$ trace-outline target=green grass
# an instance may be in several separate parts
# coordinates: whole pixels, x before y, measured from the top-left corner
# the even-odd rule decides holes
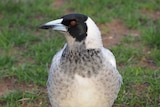
[[[44,96],[45,93],[37,91],[31,92],[27,91],[15,90],[12,92],[11,92],[0,98],[0,102],[4,104],[1,105],[1,107],[3,106],[3,107],[7,106],[5,107],[14,107],[12,106],[17,107],[21,107],[21,105],[27,105],[27,107],[31,106],[33,107],[34,104],[34,107],[36,107],[36,103],[39,102],[40,104],[38,105],[42,106],[46,106],[47,104],[47,102],[45,100],[47,99],[46,96]]]
[[[118,64],[121,65],[128,65],[136,63],[138,63],[142,56],[143,56],[142,53],[140,53],[141,48],[139,46],[139,48],[126,45],[122,44],[123,45],[116,46],[111,48],[111,49],[116,57],[117,61]]]
[[[146,25],[142,31],[143,37],[145,40],[144,42],[152,48],[156,48],[160,49],[160,35],[159,37],[160,33],[160,29],[159,31],[160,24],[160,20],[155,20],[157,21],[153,21],[149,22],[147,26]]]
[[[28,0],[19,0],[19,2],[16,0],[0,0],[0,24],[1,22],[0,31],[0,82],[9,78],[12,78],[15,83],[22,84],[33,84],[34,91],[27,91],[18,87],[6,93],[2,96],[0,96],[0,107],[21,107],[25,105],[29,107],[44,107],[48,106],[49,102],[47,95],[45,90],[46,86],[48,66],[50,65],[53,55],[64,46],[65,40],[63,36],[60,36],[61,34],[55,32],[38,30],[38,26],[46,22],[60,17],[68,12],[78,13],[82,13],[88,15],[98,24],[105,24],[117,19],[122,20],[127,28],[131,30],[136,30],[140,32],[140,36],[130,36],[132,35],[123,36],[119,45],[117,45],[110,47],[116,58],[118,68],[123,78],[123,84],[117,100],[115,101],[115,105],[128,107],[157,107],[160,102],[159,98],[160,96],[160,66],[160,29],[160,22],[159,18],[155,19],[151,18],[148,14],[144,14],[141,10],[145,10],[152,12],[160,10],[160,0],[133,0],[121,0],[117,1],[109,0],[94,0],[90,1],[84,0],[76,1],[78,0],[66,0],[64,4],[55,9],[53,0],[38,0],[34,1]],[[148,65],[143,63],[142,63],[144,59],[149,61]]]
[[[122,104],[129,105],[127,106],[134,107],[136,105],[140,106],[141,107],[156,107],[158,105],[159,99],[158,99],[160,90],[159,92],[160,85],[159,80],[160,82],[159,70],[153,70],[145,68],[139,66],[135,66],[129,65],[130,66],[122,67],[124,68],[119,70],[124,71],[120,73],[124,76],[123,82],[122,89],[119,94],[119,99],[118,97],[117,103]]]

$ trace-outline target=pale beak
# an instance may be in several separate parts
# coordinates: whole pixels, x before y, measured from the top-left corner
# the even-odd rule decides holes
[[[63,19],[59,19],[52,21],[48,22],[43,25],[42,25],[38,28],[43,29],[51,29],[59,31],[66,32],[67,30],[66,26],[62,24]]]

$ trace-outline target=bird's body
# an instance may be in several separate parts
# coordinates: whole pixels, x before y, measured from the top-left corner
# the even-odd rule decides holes
[[[48,93],[49,97],[52,107],[110,107],[113,105],[114,101],[117,97],[118,92],[119,92],[122,80],[121,76],[117,70],[116,65],[115,59],[113,55],[109,50],[104,48],[102,43],[100,34],[99,30],[93,21],[88,17],[78,14],[72,14],[63,17],[62,23],[68,28],[67,33],[64,34],[67,40],[67,43],[62,50],[59,51],[53,58],[51,67],[49,72],[49,76],[47,84]],[[70,23],[75,26],[67,27],[70,25],[65,25],[67,20],[71,21],[76,20],[77,25],[74,24],[75,22]],[[80,31],[78,36],[82,36],[78,38],[76,34],[80,29]],[[79,26],[78,28],[71,30],[70,28]],[[84,23],[81,25],[82,21]],[[47,24],[46,23],[45,28]]]

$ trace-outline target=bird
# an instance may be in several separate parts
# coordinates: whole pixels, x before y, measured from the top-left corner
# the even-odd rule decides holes
[[[98,27],[92,19],[88,16],[83,14],[76,13],[72,13],[63,16],[57,19],[48,22],[44,24],[39,27],[41,29],[50,29],[61,32],[65,36],[66,42],[63,48],[54,55],[49,71],[47,84],[48,96],[52,107],[112,107],[114,102],[116,99],[120,90],[122,82],[122,78],[121,74],[117,70],[115,57],[112,52],[108,49],[103,47],[101,33]]]

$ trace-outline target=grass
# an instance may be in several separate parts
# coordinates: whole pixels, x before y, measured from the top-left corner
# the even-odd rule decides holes
[[[64,1],[63,5],[54,8],[55,1],[49,0],[38,0],[34,1],[28,0],[11,0],[0,0],[0,24],[1,22],[0,30],[0,87],[7,84],[1,84],[5,80],[11,78],[15,81],[9,84],[23,84],[27,85],[32,84],[34,90],[28,90],[20,87],[12,88],[1,96],[0,97],[0,107],[45,107],[49,105],[49,103],[46,92],[46,86],[48,66],[50,65],[53,56],[57,51],[61,49],[65,42],[64,38],[58,33],[50,31],[38,31],[38,26],[46,22],[60,17],[66,13],[73,12],[87,14],[99,24],[105,24],[113,20],[118,19],[122,20],[128,29],[135,30],[140,32],[140,36],[135,36],[127,35],[122,37],[120,44],[109,47],[113,52],[117,60],[118,68],[123,78],[123,85],[114,106],[133,107],[157,107],[160,102],[159,98],[160,96],[160,60],[160,30],[159,32],[160,24],[160,19],[154,19],[148,14],[142,13],[142,10],[146,10],[153,13],[156,11],[160,10],[160,0],[134,0],[121,0],[117,1],[109,0],[101,0],[101,2],[97,0],[88,1],[86,0],[70,0]]]
[[[158,103],[159,89],[159,82],[160,78],[156,75],[159,75],[159,71],[158,70],[153,71],[139,66],[132,66],[130,65],[124,68],[123,69],[122,75],[125,75],[125,79],[123,80],[124,84],[123,83],[122,89],[120,93],[121,98],[120,96],[117,101],[120,104],[124,104],[133,107],[137,105],[139,107],[149,107],[147,106],[155,107],[157,106],[159,102]],[[153,95],[154,93],[154,97]]]
[[[156,48],[160,48],[160,40],[159,42],[160,36],[159,37],[160,33],[159,29],[160,25],[160,20],[156,20],[158,21],[153,21],[155,22],[152,21],[149,23],[148,24],[144,29],[144,31],[142,30],[144,37],[146,45],[147,44],[152,47]]]
[[[12,106],[17,107],[26,106],[25,103],[27,103],[27,107],[33,106],[36,107],[36,105],[35,105],[38,101],[41,105],[42,106],[46,106],[46,104],[47,102],[43,100],[46,100],[46,97],[45,97],[43,92],[36,91],[32,92],[26,91],[16,90],[12,92],[9,92],[11,93],[5,95],[5,96],[2,97],[4,98],[0,98],[1,102],[3,102],[3,104],[7,103],[6,107],[7,106],[8,107],[14,107]],[[8,103],[6,102],[10,102]]]

